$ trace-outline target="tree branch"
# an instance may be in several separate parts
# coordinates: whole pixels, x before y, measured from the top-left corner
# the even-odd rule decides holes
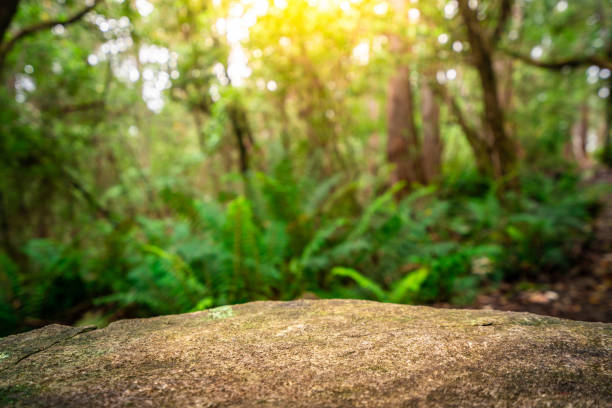
[[[436,95],[447,103],[454,117],[456,122],[462,130],[474,154],[477,166],[481,172],[489,172],[491,164],[489,148],[489,143],[480,135],[478,131],[467,119],[457,100],[447,89],[444,85],[439,84],[436,80],[432,80],[429,84]]]
[[[64,105],[54,106],[49,104],[41,105],[43,109],[52,111],[57,114],[68,114],[98,109],[105,108],[105,100],[96,100],[94,101],[71,105]]]
[[[6,56],[17,43],[25,38],[43,30],[51,28],[57,25],[61,25],[65,26],[70,25],[79,21],[99,4],[105,0],[94,0],[93,4],[84,8],[67,19],[60,19],[40,22],[32,25],[21,30],[9,40],[0,46],[0,68],[2,67]]]
[[[6,0],[3,5],[0,9],[0,44],[4,41],[4,37],[9,27],[17,12],[19,0]]]
[[[61,169],[62,174],[66,177],[67,183],[77,191],[78,191],[84,200],[97,212],[104,218],[110,222],[114,227],[118,227],[118,223],[111,211],[100,204],[96,198],[78,181],[76,177],[72,176],[67,170]]]
[[[448,91],[445,86],[441,85],[436,80],[430,81],[430,85],[439,98],[447,102],[455,118],[457,123],[462,129],[471,145],[479,144],[479,145],[484,143],[476,129],[469,123],[457,101]]]
[[[536,60],[528,56],[520,54],[516,52],[508,50],[503,50],[504,53],[529,65],[547,69],[559,71],[566,67],[578,67],[590,65],[596,65],[602,68],[606,68],[612,70],[612,61],[604,56],[596,56],[596,55],[563,59],[555,61],[542,61]]]

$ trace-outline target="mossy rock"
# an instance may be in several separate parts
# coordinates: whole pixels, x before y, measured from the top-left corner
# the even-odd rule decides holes
[[[302,300],[291,302],[257,302],[187,314],[118,321],[103,329],[93,330],[54,325],[26,333],[0,339],[0,405],[78,407],[95,406],[258,407],[461,407],[472,406],[589,407],[612,406],[611,324],[570,321],[521,313],[439,309],[352,300]]]

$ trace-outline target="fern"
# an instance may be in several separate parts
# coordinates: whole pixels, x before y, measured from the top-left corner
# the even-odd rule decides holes
[[[365,233],[370,226],[374,215],[386,205],[393,205],[393,196],[404,187],[402,183],[397,183],[382,195],[374,200],[365,210],[362,216],[348,236],[346,240],[353,240]]]
[[[256,238],[257,230],[253,220],[253,216],[249,202],[244,197],[240,197],[230,202],[227,208],[227,221],[226,230],[228,235],[227,242],[231,244],[233,254],[232,258],[233,264],[233,283],[232,290],[234,295],[239,299],[247,300],[252,296],[257,297],[260,289],[261,274],[260,267],[260,259]]]
[[[346,220],[341,218],[335,220],[329,225],[317,231],[302,253],[300,260],[301,265],[307,266],[309,262],[313,255],[320,251],[324,246],[327,240],[341,227],[346,224]]]
[[[389,302],[398,303],[416,294],[427,277],[429,272],[427,268],[421,268],[408,274],[403,278],[392,285],[392,290],[386,291],[380,286],[373,281],[364,276],[354,269],[342,267],[334,267],[331,272],[331,277],[342,277],[351,279],[361,288],[373,294],[376,299],[383,302]]]

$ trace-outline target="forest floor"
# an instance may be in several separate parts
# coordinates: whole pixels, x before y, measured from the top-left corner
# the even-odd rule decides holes
[[[470,308],[529,312],[576,320],[589,321],[612,322],[612,169],[597,169],[586,183],[593,184],[597,183],[609,186],[602,200],[602,206],[592,224],[592,237],[582,247],[577,257],[579,261],[567,274],[555,276],[542,276],[539,280],[523,281],[511,283],[505,282],[497,287],[486,289],[477,296],[473,303],[463,307]],[[456,308],[458,305],[444,304],[436,304],[435,306]]]

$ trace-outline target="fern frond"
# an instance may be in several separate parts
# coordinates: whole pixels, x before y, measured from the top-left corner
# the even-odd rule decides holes
[[[351,279],[361,288],[366,290],[374,294],[377,300],[384,301],[386,298],[386,294],[382,288],[374,282],[361,274],[357,271],[353,269],[349,268],[341,267],[334,267],[331,272],[330,277],[343,277]]]
[[[429,268],[422,267],[408,274],[394,285],[394,288],[388,296],[388,301],[395,303],[399,303],[407,297],[407,296],[414,295],[418,292],[425,280],[429,274]]]
[[[393,195],[403,188],[403,183],[396,183],[383,194],[377,198],[364,210],[363,215],[349,234],[346,240],[353,240],[365,233],[370,226],[374,215],[387,205],[393,205]]]

